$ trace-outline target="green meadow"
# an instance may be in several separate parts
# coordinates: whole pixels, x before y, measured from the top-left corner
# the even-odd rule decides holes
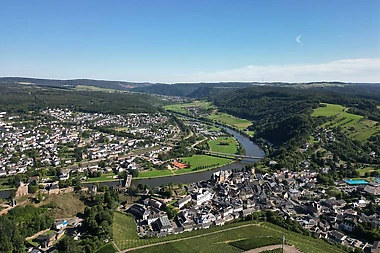
[[[190,168],[178,169],[180,170],[175,171],[175,174],[181,174],[185,173],[194,172],[194,169],[199,168],[195,171],[199,171],[213,168],[214,167],[218,167],[229,163],[233,160],[231,159],[218,157],[207,155],[194,155],[190,157],[183,157],[179,159],[181,161],[185,163],[190,163]]]
[[[209,145],[211,151],[224,153],[229,154],[235,154],[237,151],[239,145],[238,144],[236,140],[232,137],[219,137],[215,140],[212,140],[208,141],[208,145]]]

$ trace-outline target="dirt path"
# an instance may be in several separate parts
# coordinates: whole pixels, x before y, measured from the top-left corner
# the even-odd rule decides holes
[[[114,246],[118,253],[119,251],[120,253],[120,250],[116,243],[113,241],[112,242]]]
[[[49,227],[48,229],[41,231],[40,231],[33,235],[29,237],[25,238],[25,241],[36,238],[37,237],[42,234],[43,234],[51,229]]]
[[[246,253],[259,253],[265,251],[272,250],[280,248],[282,248],[282,245],[280,244],[278,245],[272,245],[264,247],[254,249],[247,251],[243,252]],[[287,253],[302,253],[302,252],[295,248],[296,247],[285,245],[284,248],[284,252]]]
[[[121,253],[123,253],[139,249],[147,248],[170,243],[187,240],[201,237],[208,236],[214,234],[220,233],[231,230],[238,229],[243,228],[241,227],[256,226],[261,226],[258,224],[246,224],[240,226],[229,228],[222,230],[215,231],[210,233],[200,234],[202,235],[197,235],[189,237],[181,238],[173,240],[156,243],[140,246],[119,251]],[[297,253],[295,252],[289,252],[292,253]]]

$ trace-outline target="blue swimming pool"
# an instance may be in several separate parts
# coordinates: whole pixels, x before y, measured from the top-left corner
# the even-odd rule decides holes
[[[365,180],[359,179],[346,179],[345,182],[350,185],[365,185],[369,184],[369,182]]]

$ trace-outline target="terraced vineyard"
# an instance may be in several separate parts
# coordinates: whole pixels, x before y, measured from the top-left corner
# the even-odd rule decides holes
[[[325,107],[320,107],[314,110],[312,116],[321,116],[332,117],[332,119],[325,123],[323,127],[335,128],[336,127],[341,127],[344,133],[348,136],[357,140],[362,141],[367,139],[376,133],[380,132],[380,125],[378,122],[364,118],[363,116],[352,114],[347,112],[347,109],[340,105],[332,104],[325,104]]]
[[[237,252],[242,252],[242,249],[231,245],[235,242],[247,240],[245,244],[247,248],[252,247],[257,247],[261,245],[269,245],[278,244],[278,239],[285,235],[287,243],[293,245],[304,252],[316,253],[323,252],[329,252],[336,253],[343,251],[321,240],[316,239],[298,234],[269,223],[239,222],[220,227],[215,227],[208,229],[203,229],[160,238],[140,239],[136,232],[136,226],[132,217],[126,215],[121,213],[115,213],[113,228],[114,240],[120,249],[137,249],[132,252],[203,252],[207,253],[220,252],[232,253]],[[143,246],[139,249],[135,248]]]

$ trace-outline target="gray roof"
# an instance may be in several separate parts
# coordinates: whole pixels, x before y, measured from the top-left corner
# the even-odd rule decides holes
[[[161,216],[159,219],[160,225],[161,223],[162,228],[167,228],[171,227],[171,225],[170,221],[167,216]]]

